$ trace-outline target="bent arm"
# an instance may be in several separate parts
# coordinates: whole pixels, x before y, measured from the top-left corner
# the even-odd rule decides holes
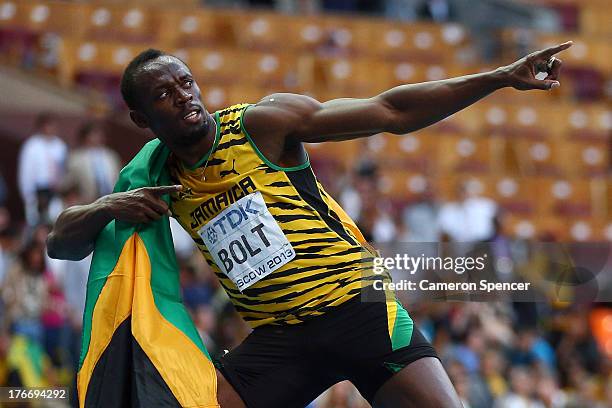
[[[166,194],[180,192],[182,185],[146,187],[128,191],[115,193],[102,197],[91,204],[70,207],[61,213],[47,239],[47,254],[52,258],[72,260],[81,260],[93,251],[96,239],[101,230],[113,219],[135,223],[147,223],[158,219],[169,212],[169,208],[167,204],[161,197]]]
[[[49,256],[56,259],[79,260],[84,258],[93,251],[96,238],[100,232],[113,218],[107,210],[102,202],[98,201],[91,204],[75,206],[68,208],[61,213],[47,239],[47,251]]]

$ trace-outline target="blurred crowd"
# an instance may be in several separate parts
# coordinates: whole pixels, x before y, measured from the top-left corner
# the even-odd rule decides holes
[[[37,118],[35,132],[22,144],[18,167],[18,184],[25,207],[26,223],[18,228],[5,206],[7,195],[5,183],[0,181],[0,385],[25,386],[73,386],[79,359],[82,316],[90,257],[78,262],[52,260],[46,256],[45,242],[50,226],[61,210],[71,205],[88,203],[111,191],[122,164],[118,155],[107,146],[103,127],[95,122],[84,123],[78,132],[76,147],[67,147],[53,116],[43,114]],[[434,344],[466,407],[474,408],[571,407],[608,408],[612,399],[612,347],[595,337],[592,317],[603,312],[603,324],[608,333],[612,331],[612,312],[602,304],[541,302],[437,302],[412,300],[403,293],[401,298],[422,331]],[[488,198],[481,197],[466,185],[459,185],[457,202],[437,202],[434,194],[424,194],[422,200],[398,207],[378,199],[377,164],[365,157],[342,177],[333,176],[322,166],[319,174],[323,182],[358,224],[367,239],[377,245],[399,242],[504,242],[497,205]],[[172,222],[184,301],[211,355],[218,355],[238,345],[250,329],[237,315],[210,269],[180,226]],[[344,382],[330,389],[315,401],[310,408],[355,408],[368,406],[350,383]]]
[[[453,18],[454,0],[206,0],[202,3],[207,6],[226,6],[242,7],[247,6],[259,8],[273,8],[285,12],[304,14],[309,14],[319,12],[334,13],[341,12],[383,15],[388,18],[412,21],[417,19],[441,22],[449,21]]]

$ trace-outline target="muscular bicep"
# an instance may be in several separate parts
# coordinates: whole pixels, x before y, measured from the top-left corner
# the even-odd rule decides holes
[[[261,100],[250,115],[248,127],[260,132],[264,131],[273,137],[298,142],[317,142],[345,140],[372,135],[386,130],[393,114],[384,101],[377,97],[365,99],[355,99],[347,98],[321,102],[307,96],[290,94],[273,94]]]
[[[380,99],[375,97],[366,99],[337,99],[322,103],[320,109],[313,113],[291,136],[303,142],[318,142],[351,139],[373,135],[387,130],[393,114]]]

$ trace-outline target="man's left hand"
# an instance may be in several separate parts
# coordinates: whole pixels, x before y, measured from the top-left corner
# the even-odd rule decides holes
[[[569,41],[543,50],[534,52],[515,62],[507,66],[499,68],[503,76],[503,80],[510,86],[518,90],[530,90],[534,89],[549,90],[560,86],[558,79],[563,61],[553,56],[556,54],[571,47],[573,43]],[[548,75],[543,79],[537,79],[536,76],[539,72],[544,72]]]

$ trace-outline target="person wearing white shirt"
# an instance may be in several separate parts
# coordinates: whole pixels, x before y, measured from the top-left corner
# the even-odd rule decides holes
[[[18,185],[25,207],[26,219],[29,225],[34,225],[41,221],[45,221],[46,214],[40,214],[48,209],[39,200],[39,192],[45,192],[51,200],[63,177],[65,160],[67,155],[67,147],[64,141],[57,136],[57,124],[55,118],[47,114],[42,114],[36,119],[35,133],[26,140],[20,151],[18,163]]]
[[[121,160],[116,152],[106,146],[106,136],[102,127],[93,121],[82,126],[78,133],[78,139],[79,145],[69,156],[67,164],[67,173],[63,184],[74,185],[83,203],[90,203],[102,196],[112,193],[116,181],[121,167]]]
[[[494,232],[494,219],[498,211],[497,205],[493,200],[480,196],[477,190],[468,183],[460,185],[460,201],[447,203],[441,206],[438,220],[440,229],[451,238],[452,241],[459,242],[473,242],[482,241],[491,238]]]

